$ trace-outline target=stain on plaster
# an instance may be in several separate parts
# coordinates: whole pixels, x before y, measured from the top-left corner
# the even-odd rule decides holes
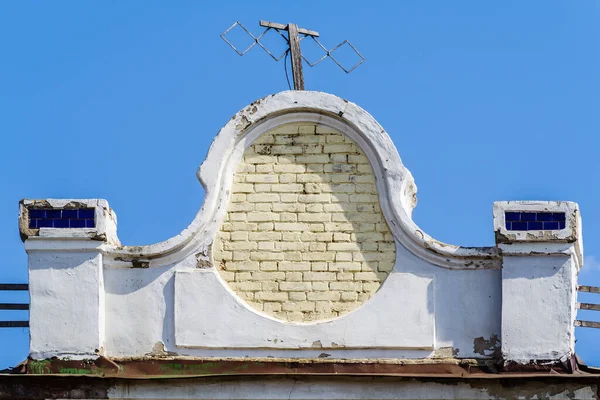
[[[167,351],[163,342],[159,341],[154,344],[154,345],[151,352],[147,353],[146,352],[146,356],[155,357],[159,358],[164,357],[174,356],[178,355],[178,353],[172,352]]]

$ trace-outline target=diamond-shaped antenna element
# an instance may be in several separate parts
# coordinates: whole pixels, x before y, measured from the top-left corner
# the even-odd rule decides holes
[[[260,26],[266,28],[259,36],[255,36],[238,21],[237,21],[227,29],[220,36],[238,55],[243,56],[251,49],[258,44],[273,60],[278,61],[290,54],[292,73],[294,80],[294,90],[304,90],[304,80],[302,70],[303,61],[311,67],[316,66],[328,57],[332,59],[335,64],[348,74],[354,70],[366,60],[364,56],[347,40],[345,40],[330,50],[329,50],[317,40],[319,33],[305,28],[300,28],[295,24],[291,23],[286,25],[278,23],[266,21],[260,21]],[[227,34],[237,27],[242,29],[253,41],[248,47],[243,50],[238,50],[231,41],[227,39]],[[359,57],[359,61],[349,68],[344,67],[340,61],[333,56],[334,52],[344,46],[349,46],[352,51]],[[309,37],[313,40],[317,47],[317,52],[323,51],[325,54],[315,61],[310,61],[301,51],[299,42]],[[273,34],[266,36],[270,30],[275,30],[277,34],[284,39],[287,49],[277,57],[269,48],[270,46],[268,42],[278,47],[278,43],[273,43]],[[344,56],[338,53],[338,56],[343,62]],[[286,76],[287,78],[287,63],[285,63]],[[261,43],[262,38],[266,43]],[[288,85],[291,87],[288,77]],[[282,33],[286,32],[287,36]]]
[[[254,37],[238,20],[227,29],[220,36],[238,55],[242,56],[258,43],[258,41],[262,36],[265,32],[258,38]],[[254,42],[244,50],[240,52],[228,39],[227,41],[226,35],[237,26],[238,26],[244,30],[253,40]]]
[[[325,53],[321,58],[314,62],[309,61],[303,54],[302,58],[310,67],[314,67],[328,57],[330,52],[315,38],[315,37],[311,36],[310,37]],[[304,36],[301,40],[307,37],[308,36]]]
[[[283,38],[283,39],[289,46],[289,41],[287,37],[280,32],[280,31],[275,29],[267,28],[257,39],[256,37],[256,41],[261,48],[270,56],[276,61],[280,60],[285,56],[288,51],[287,49],[279,56],[277,57],[272,54],[260,41],[261,38],[265,37],[268,31],[272,30],[276,31],[279,36]]]
[[[364,56],[347,40],[345,40],[339,44],[329,51],[328,52],[329,57],[345,72],[347,73],[347,74],[351,72],[364,62],[365,60]],[[343,45],[347,45],[357,54],[360,59],[360,60],[349,69],[347,69],[339,62],[334,58],[332,54],[338,49],[342,47]]]

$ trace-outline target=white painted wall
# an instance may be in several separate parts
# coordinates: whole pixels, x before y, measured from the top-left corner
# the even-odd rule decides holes
[[[582,260],[581,219],[577,204],[569,202],[514,201],[510,202],[495,202],[494,207],[494,223],[498,245],[502,252],[502,354],[505,359],[523,362],[534,360],[565,360],[573,354],[575,341],[574,326],[576,312],[577,276]],[[548,231],[508,231],[505,226],[504,216],[506,211],[564,212],[566,217],[565,229]]]
[[[22,229],[30,258],[31,316],[31,354],[33,358],[76,356],[94,357],[97,349],[108,357],[137,357],[163,354],[204,357],[316,357],[326,352],[330,357],[361,358],[490,357],[499,351],[502,339],[508,341],[503,354],[508,359],[554,359],[572,351],[576,273],[581,255],[579,217],[571,220],[566,233],[513,236],[502,230],[504,208],[544,209],[549,202],[495,204],[495,229],[504,237],[498,248],[464,248],[438,242],[419,229],[410,217],[416,202],[416,187],[409,171],[402,164],[395,147],[381,126],[360,107],[331,95],[314,92],[285,92],[257,101],[235,115],[218,134],[198,175],[206,190],[205,203],[191,225],[174,238],[151,246],[122,247],[112,230],[103,240],[92,232],[83,237],[77,230],[41,229],[37,232]],[[222,221],[235,169],[246,147],[261,134],[281,124],[308,122],[328,125],[347,135],[363,149],[374,170],[382,210],[396,241],[396,267],[373,298],[351,313],[333,320],[302,324],[279,321],[254,310],[237,298],[210,264],[210,245]],[[116,219],[107,204],[96,204],[97,227],[116,225]],[[555,203],[556,207],[577,210],[573,203]],[[550,326],[551,331],[540,337],[540,329]],[[537,255],[525,254],[531,245]],[[26,226],[22,209],[21,227]],[[538,346],[530,344],[543,337]]]
[[[255,378],[244,380],[237,379],[201,380],[181,380],[177,382],[123,383],[117,383],[108,393],[108,398],[122,400],[147,398],[169,400],[189,398],[198,399],[365,399],[508,399],[523,398],[564,399],[568,398],[583,399],[596,399],[597,385],[573,382],[551,383],[542,381],[532,382],[507,382],[504,386],[492,380],[474,383],[464,382],[424,382],[417,379],[405,380],[353,377],[348,379],[338,378],[317,379],[308,377],[281,378],[265,379]]]
[[[36,250],[32,245],[28,250],[29,254],[30,320],[30,356],[43,359],[58,355],[74,358],[84,358],[101,353],[105,336],[104,313],[104,290],[102,268],[102,254],[98,251],[82,249],[67,252],[61,251]]]

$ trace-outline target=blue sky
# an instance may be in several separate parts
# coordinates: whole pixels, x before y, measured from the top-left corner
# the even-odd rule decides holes
[[[287,89],[283,61],[276,63],[257,47],[240,58],[218,36],[237,19],[259,34],[258,21],[297,22],[298,26],[319,31],[323,42],[328,48],[348,38],[368,60],[348,76],[329,60],[312,69],[305,66],[306,88],[329,92],[357,103],[371,113],[388,131],[417,183],[419,203],[413,216],[418,225],[438,240],[466,246],[493,246],[492,202],[498,200],[572,200],[582,208],[586,264],[580,275],[580,283],[600,286],[600,198],[598,150],[600,143],[600,2],[590,0],[572,1],[514,0],[492,1],[226,1],[137,1],[0,2],[0,170],[3,174],[0,201],[0,250],[5,257],[0,272],[0,282],[27,282],[27,259],[17,229],[18,200],[22,198],[106,198],[119,215],[119,237],[124,244],[139,245],[164,240],[180,232],[193,218],[202,203],[203,191],[194,174],[215,134],[234,113],[257,98]],[[27,329],[0,329],[0,368],[16,364],[28,356]],[[577,351],[588,364],[600,365],[600,330],[577,328]],[[25,312],[0,311],[0,319],[27,317]],[[22,294],[0,293],[0,301],[23,300]],[[589,311],[580,317],[600,320]]]

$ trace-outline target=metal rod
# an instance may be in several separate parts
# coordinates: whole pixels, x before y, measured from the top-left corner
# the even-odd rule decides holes
[[[578,291],[582,292],[599,293],[600,293],[600,287],[579,285],[581,286],[578,287]]]
[[[11,303],[0,303],[0,310],[29,310],[29,304]]]
[[[7,328],[20,327],[25,328],[29,327],[29,322],[27,321],[0,321],[0,328]]]
[[[300,50],[300,43],[298,33],[298,28],[296,24],[289,23],[287,27],[288,29],[290,52],[292,68],[292,72],[295,90],[304,90],[304,82],[302,70],[302,58]]]
[[[0,284],[0,291],[18,290],[27,291],[28,291],[28,284]]]

